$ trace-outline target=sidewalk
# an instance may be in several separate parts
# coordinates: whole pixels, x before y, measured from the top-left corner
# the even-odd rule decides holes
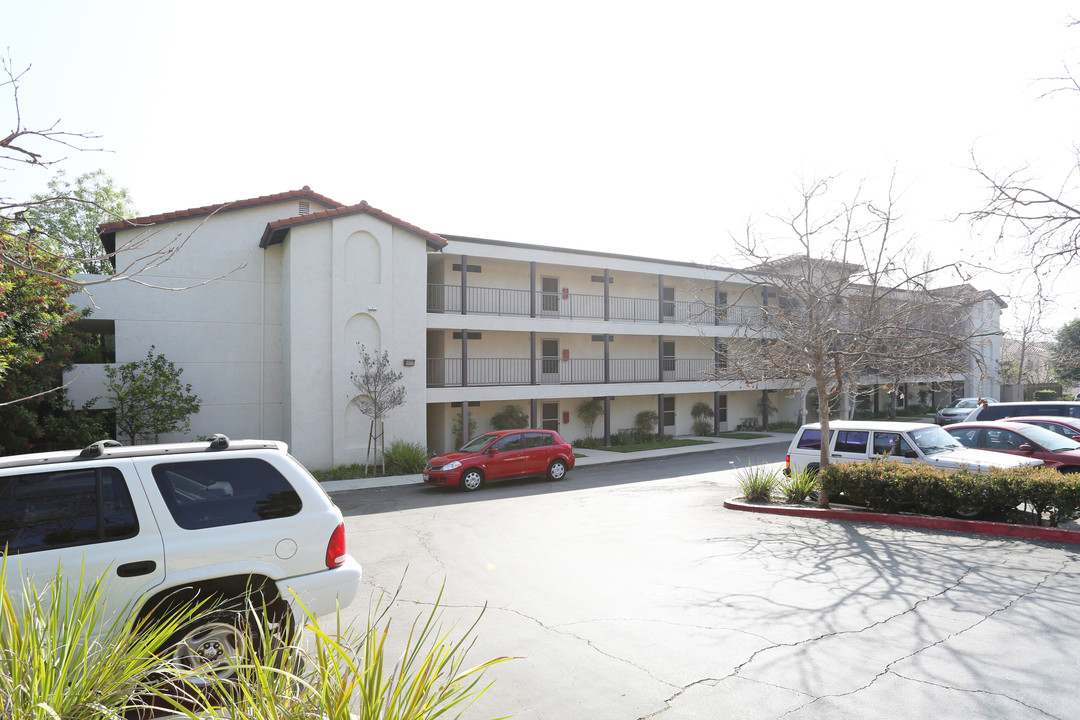
[[[707,444],[625,453],[606,450],[580,449],[575,448],[576,462],[575,467],[633,461],[691,453],[745,447],[770,443],[779,440],[790,440],[792,433],[768,433],[768,437],[752,439],[741,439],[706,437],[691,437],[681,436],[680,439],[704,440]],[[357,479],[329,481],[321,483],[322,488],[329,493],[423,483],[421,474],[377,477]]]

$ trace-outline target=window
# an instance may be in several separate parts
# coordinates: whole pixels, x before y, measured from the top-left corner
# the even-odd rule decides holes
[[[132,502],[121,472],[114,468],[102,467],[93,469],[19,475],[0,478],[0,548],[6,545],[10,554],[25,553],[131,538],[138,534],[139,527]]]
[[[553,436],[547,433],[526,433],[526,447],[529,448],[544,447],[554,445]]]
[[[559,341],[556,339],[545,339],[541,341],[541,373],[545,375],[558,375],[559,371]]]
[[[665,427],[674,427],[676,418],[675,411],[675,396],[665,396],[663,399],[663,423]]]
[[[889,456],[907,458],[918,458],[918,454],[915,450],[900,433],[880,432],[875,432],[873,443],[873,454],[877,456]]]
[[[559,310],[559,279],[556,277],[541,277],[541,290],[542,294],[541,303],[541,311],[545,313],[557,313]]]
[[[801,449],[821,449],[821,432],[817,429],[805,429],[796,446]]]
[[[715,412],[715,418],[717,422],[727,422],[727,399],[726,394],[721,394],[717,397]],[[819,448],[820,446],[820,440],[819,442]]]
[[[991,450],[1018,451],[1021,445],[1032,444],[1019,434],[1008,430],[993,428],[983,428],[983,446]]]
[[[293,516],[300,512],[303,502],[285,477],[269,463],[257,458],[231,458],[225,459],[163,463],[154,466],[152,471],[158,488],[176,523],[184,529],[198,529],[231,525]]]
[[[714,368],[717,370],[726,370],[728,367],[728,349],[726,343],[719,343],[715,346],[714,363]]]
[[[865,453],[869,436],[869,431],[838,431],[834,448],[835,452]]]
[[[502,452],[513,451],[522,449],[522,443],[523,437],[520,433],[511,435],[505,436],[497,441],[493,447]]]

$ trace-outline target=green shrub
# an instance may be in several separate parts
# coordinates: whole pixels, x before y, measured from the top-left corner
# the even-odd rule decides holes
[[[529,424],[528,415],[518,406],[510,404],[503,407],[499,412],[492,416],[491,421],[492,428],[496,430],[507,430],[523,428],[527,428]]]
[[[712,434],[713,430],[713,423],[707,420],[695,420],[693,423],[693,434],[699,436],[707,436]]]
[[[778,481],[777,470],[768,468],[763,465],[752,465],[739,471],[737,475],[739,485],[745,499],[749,502],[769,502]]]
[[[384,456],[387,475],[403,475],[414,474],[422,472],[428,460],[433,455],[424,444],[393,440],[385,450]]]
[[[1043,389],[1041,390],[1036,390],[1033,394],[1033,399],[1036,401],[1052,401],[1060,399],[1056,391],[1048,389]]]
[[[788,502],[801,503],[817,490],[817,473],[810,471],[804,466],[801,470],[779,479],[779,488]]]
[[[634,430],[620,430],[611,435],[611,444],[614,446],[635,444],[638,442],[637,437],[637,432]]]
[[[474,417],[470,413],[468,423],[468,437],[463,437],[462,426],[462,422],[460,413],[455,413],[452,420],[451,429],[454,436],[454,449],[464,446],[465,442],[475,436],[477,429],[477,423]]]
[[[832,497],[844,496],[875,511],[920,513],[929,515],[969,517],[983,512],[1010,511],[1022,505],[1030,510],[1035,524],[1041,524],[1044,517],[1049,526],[1080,516],[1080,476],[1066,475],[1045,467],[1008,469],[996,468],[980,473],[963,470],[950,470],[919,465],[908,465],[886,460],[872,462],[831,464],[819,473],[820,488]]]
[[[594,426],[596,421],[604,412],[604,405],[600,400],[593,398],[580,406],[577,411],[577,415],[584,425],[586,429],[587,436],[591,438]]]
[[[635,436],[635,443],[651,442],[656,436],[656,431],[659,419],[656,410],[645,410],[638,413],[635,418],[634,428]]]
[[[794,421],[786,421],[774,422],[770,421],[770,432],[789,432],[793,433],[799,428]]]
[[[572,446],[577,448],[594,449],[602,449],[604,446],[604,440],[601,438],[586,437],[588,438],[580,438],[571,442]]]

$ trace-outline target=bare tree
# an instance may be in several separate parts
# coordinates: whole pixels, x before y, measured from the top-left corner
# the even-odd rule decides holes
[[[751,224],[743,238],[734,239],[742,270],[732,271],[745,289],[732,304],[759,305],[759,311],[743,314],[736,337],[728,343],[726,377],[733,374],[752,387],[767,382],[817,390],[822,434],[820,467],[828,466],[829,404],[868,382],[886,383],[895,377],[937,379],[970,370],[981,340],[997,332],[996,323],[980,316],[979,305],[994,298],[965,284],[937,288],[931,287],[957,270],[952,264],[934,268],[926,258],[919,258],[893,234],[896,215],[891,186],[884,206],[856,197],[849,203],[831,204],[827,196],[832,178],[803,186],[799,207],[787,216],[771,218],[784,228],[780,236],[763,236]],[[794,241],[798,253],[778,256],[774,248]],[[828,496],[821,495],[821,504],[828,505]]]
[[[210,279],[181,287],[163,287],[140,280],[139,276],[153,271],[180,251],[197,230],[172,237],[165,237],[151,227],[139,232],[119,246],[96,253],[66,253],[35,220],[62,206],[82,205],[93,208],[102,216],[117,222],[123,220],[109,203],[99,202],[84,194],[58,192],[54,186],[51,191],[25,200],[0,195],[0,264],[59,281],[70,287],[85,288],[99,284],[124,280],[168,290],[183,290],[217,280],[243,267],[244,263]],[[25,122],[20,104],[19,87],[30,67],[17,72],[10,58],[0,57],[0,88],[10,92],[13,128],[6,136],[0,136],[0,171],[14,171],[18,169],[50,168],[65,158],[49,155],[52,150],[100,151],[95,142],[100,137],[92,133],[71,132],[59,128],[59,119],[46,127],[30,127]],[[77,276],[70,270],[85,265],[116,269],[109,275]],[[48,262],[38,262],[37,258],[46,258]]]
[[[386,468],[383,422],[392,410],[404,404],[407,390],[398,384],[403,379],[404,375],[391,369],[388,353],[384,350],[381,355],[376,352],[373,356],[367,352],[365,346],[360,345],[360,360],[361,372],[351,372],[351,379],[360,394],[351,401],[363,414],[371,419],[365,464],[375,465],[370,461],[373,444],[377,458],[381,455],[384,473]]]

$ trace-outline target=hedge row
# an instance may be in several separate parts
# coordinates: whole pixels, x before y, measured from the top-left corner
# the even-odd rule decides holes
[[[922,465],[907,465],[884,460],[871,462],[832,464],[820,472],[820,487],[834,499],[842,494],[850,501],[880,512],[907,512],[939,516],[969,517],[982,513],[1004,513],[1006,521],[1017,521],[1013,510],[1023,505],[1032,513],[1033,524],[1041,524],[1044,516],[1051,527],[1080,516],[1080,475],[1063,474],[1048,468],[993,469],[983,473],[935,468]]]

